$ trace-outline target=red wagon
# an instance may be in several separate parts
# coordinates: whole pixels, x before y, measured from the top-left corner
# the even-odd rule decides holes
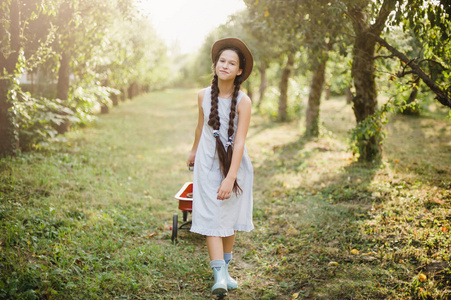
[[[191,221],[187,221],[188,215],[192,211],[192,207],[193,183],[191,182],[186,182],[182,187],[177,193],[175,197],[179,202],[179,208],[183,213],[183,222],[179,227],[178,222],[178,214],[174,214],[173,216],[172,235],[171,240],[174,241],[177,239],[178,229],[189,229],[191,225]]]

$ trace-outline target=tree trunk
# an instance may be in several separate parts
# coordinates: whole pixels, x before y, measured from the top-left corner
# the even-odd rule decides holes
[[[69,97],[70,77],[70,51],[67,49],[63,51],[60,60],[60,67],[58,72],[57,93],[57,98],[67,102]],[[62,134],[70,130],[70,121],[66,119],[62,124],[58,125],[56,129],[57,129],[58,133]],[[62,112],[61,115],[68,115]]]
[[[355,36],[353,51],[352,73],[356,94],[353,98],[353,108],[357,123],[364,121],[367,117],[371,116],[377,111],[377,95],[375,77],[375,65],[374,58],[376,39],[385,27],[385,23],[389,15],[395,8],[396,1],[390,0],[384,0],[375,21],[372,25],[368,24],[368,18],[365,11],[367,7],[360,7],[356,4],[348,9],[348,13],[353,21]],[[376,159],[380,159],[382,152],[381,141],[381,135],[374,132],[369,135],[363,135],[358,138],[358,145],[360,152],[359,160],[364,161],[372,161]],[[376,124],[379,128],[382,124]]]
[[[362,122],[368,117],[376,112],[377,108],[377,95],[375,79],[374,50],[375,52],[375,41],[368,36],[365,31],[365,33],[355,36],[354,55],[352,66],[352,76],[353,76],[356,94],[353,100],[353,106],[354,114],[358,123]],[[359,159],[365,161],[372,161],[380,157],[381,153],[380,138],[376,135],[372,135],[368,137],[364,136],[359,137],[358,141],[360,150],[360,155]]]
[[[351,85],[349,84],[346,88],[346,103],[351,105],[353,96],[351,90]]]
[[[101,103],[101,114],[107,114],[109,113],[109,109],[108,105],[104,104],[106,103]]]
[[[127,88],[123,87],[121,90],[121,101],[125,102],[127,99]]]
[[[252,89],[251,82],[252,81],[248,80],[246,82],[246,88],[248,97],[252,100],[253,98],[253,94]]]
[[[352,74],[356,91],[356,95],[353,99],[353,109],[357,122],[360,122],[364,120],[370,115],[374,114],[377,108],[377,95],[374,71],[375,71],[374,58],[375,42],[364,34],[355,37],[354,52],[354,56],[352,66]]]
[[[279,121],[287,121],[287,111],[288,89],[288,83],[290,75],[291,75],[292,67],[294,64],[294,57],[293,53],[289,52],[287,62],[282,74],[280,85],[280,95],[279,99],[278,118]]]
[[[119,104],[119,95],[113,93],[112,95],[111,93],[111,98],[113,106],[118,106]]]
[[[135,96],[139,96],[141,94],[140,91],[140,85],[137,83],[135,83],[134,86],[134,92],[135,90],[134,94]]]
[[[317,137],[319,134],[319,114],[321,94],[322,92],[325,79],[325,71],[328,58],[328,54],[324,53],[322,56],[321,61],[317,61],[317,65],[315,67],[313,76],[311,84],[310,92],[306,114],[306,130],[305,135]]]
[[[266,64],[261,64],[259,68],[260,74],[260,81],[259,96],[259,100],[257,104],[257,108],[260,109],[262,102],[263,102],[264,94],[267,88],[268,84],[267,76],[266,72],[267,68]]]
[[[19,147],[19,136],[17,122],[17,118],[15,110],[11,109],[13,105],[10,98],[8,100],[8,95],[10,90],[12,89],[12,85],[10,79],[2,79],[0,82],[0,157],[11,156],[15,156]]]
[[[325,96],[326,100],[330,100],[331,96],[331,89],[329,84],[327,84],[325,88]]]
[[[12,109],[13,105],[12,100],[14,99],[9,98],[9,93],[12,88],[12,78],[6,78],[4,79],[0,79],[0,156],[15,156],[19,147],[19,137],[16,112]],[[20,16],[19,1],[15,0],[12,0],[10,6],[10,15],[9,40],[12,52],[6,59],[1,53],[0,56],[0,73],[1,77],[8,75],[10,76],[14,76],[20,50]]]
[[[136,96],[135,91],[135,85],[136,85],[134,82],[130,84],[128,88],[128,98],[131,100]]]

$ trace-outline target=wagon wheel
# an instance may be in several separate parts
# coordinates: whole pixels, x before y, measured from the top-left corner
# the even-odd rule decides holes
[[[171,240],[174,242],[177,238],[178,226],[178,216],[179,215],[175,214],[173,216],[172,234]]]
[[[183,212],[183,221],[186,222],[187,220],[188,212],[189,211],[185,210]]]

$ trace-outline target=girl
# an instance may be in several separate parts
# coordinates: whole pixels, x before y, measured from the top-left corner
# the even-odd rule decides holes
[[[253,57],[247,46],[240,40],[236,38],[225,38],[215,42],[211,51],[214,75],[211,86],[202,90],[198,94],[199,117],[192,149],[187,162],[188,166],[194,164],[193,185],[193,210],[191,231],[206,236],[208,250],[210,258],[210,265],[214,274],[214,284],[211,292],[218,295],[225,294],[227,290],[237,288],[238,284],[228,273],[228,266],[231,260],[236,231],[251,231],[254,227],[252,221],[252,195],[253,169],[245,147],[245,140],[249,126],[251,114],[251,99],[240,90],[241,84],[249,77],[253,66]]]

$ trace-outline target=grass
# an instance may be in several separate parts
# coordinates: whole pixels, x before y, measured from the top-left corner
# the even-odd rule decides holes
[[[443,111],[433,109],[420,117],[393,116],[387,126],[387,138],[384,144],[384,158],[380,164],[358,164],[347,149],[347,131],[355,125],[352,110],[340,97],[322,103],[321,137],[314,139],[302,138],[303,119],[287,123],[275,123],[255,113],[248,136],[247,145],[255,170],[254,193],[254,232],[238,235],[231,273],[238,278],[241,288],[229,293],[228,299],[447,299],[451,296],[450,246],[451,214],[451,129]],[[192,143],[196,120],[196,90],[170,90],[148,94],[123,104],[100,118],[94,126],[69,133],[64,141],[33,153],[22,153],[19,157],[0,160],[0,298],[23,299],[209,299],[212,280],[204,238],[182,231],[177,244],[173,244],[170,239],[173,213],[181,214],[174,196],[183,183],[192,179],[184,163]]]

